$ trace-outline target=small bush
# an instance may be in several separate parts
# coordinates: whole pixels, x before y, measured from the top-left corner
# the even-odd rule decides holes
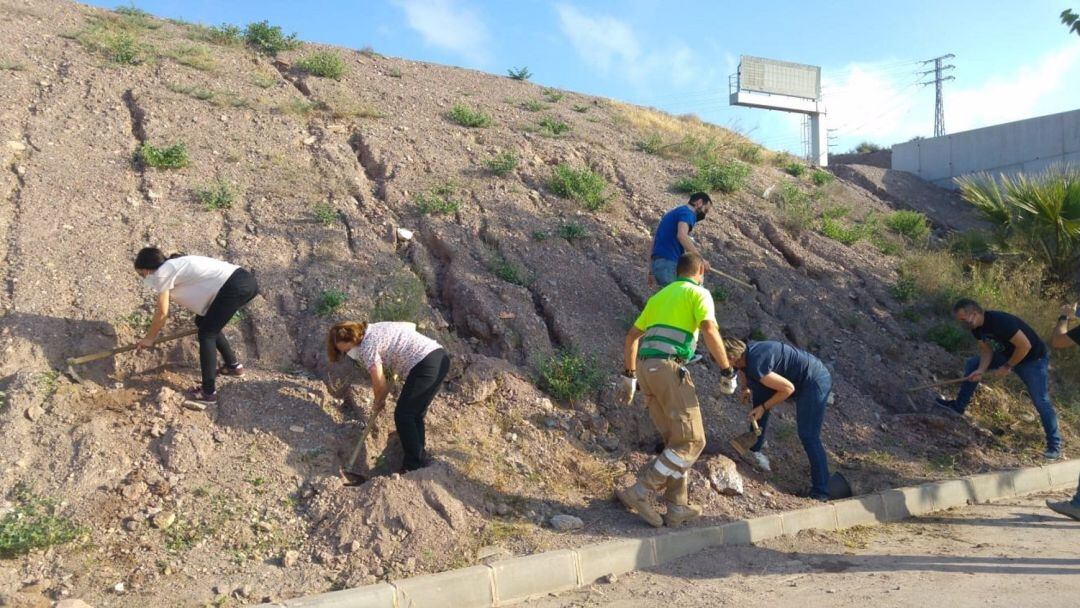
[[[371,322],[404,321],[416,323],[420,320],[422,307],[426,306],[424,302],[425,292],[423,284],[412,273],[404,273],[395,277],[377,296],[369,318]]]
[[[220,178],[211,184],[196,190],[195,195],[198,201],[209,211],[213,211],[227,209],[231,207],[236,197],[236,191],[234,187],[226,181]]]
[[[597,211],[603,209],[609,201],[609,197],[605,192],[607,184],[603,176],[588,168],[575,169],[565,164],[560,164],[554,170],[548,186],[558,196],[578,201],[587,209],[591,211]]]
[[[8,559],[29,553],[34,550],[46,548],[76,540],[82,533],[82,529],[67,518],[56,515],[56,507],[53,501],[35,496],[25,486],[16,486],[14,498],[15,508],[0,518],[0,558]]]
[[[239,46],[244,40],[244,32],[240,27],[230,24],[224,23],[218,26],[192,26],[190,29],[190,38],[221,46]]]
[[[634,145],[636,150],[655,155],[660,155],[662,151],[666,146],[661,135],[653,133],[638,141]]]
[[[500,254],[495,254],[489,265],[491,270],[499,279],[511,284],[521,286],[527,286],[531,281],[527,270],[508,260]]]
[[[530,79],[532,75],[527,66],[524,66],[520,68],[507,69],[508,77],[514,80],[522,81],[526,81]]]
[[[286,36],[280,26],[272,26],[266,20],[250,24],[245,28],[244,36],[246,43],[259,53],[266,55],[273,56],[280,52],[298,48],[301,44],[294,33]]]
[[[580,113],[587,113],[590,108],[586,105],[576,104],[572,106],[573,111]]]
[[[745,162],[753,164],[759,164],[763,158],[763,150],[761,146],[751,143],[741,143],[736,146],[736,154],[739,159]]]
[[[428,191],[428,192],[418,195],[416,202],[419,213],[427,215],[432,215],[454,213],[458,212],[461,205],[460,201],[454,198],[455,188],[453,183],[447,182]]]
[[[969,332],[952,322],[940,322],[931,327],[926,333],[926,338],[950,352],[956,352],[970,348],[974,341],[974,339]]]
[[[729,290],[723,285],[716,285],[709,290],[715,302],[721,303],[727,301],[730,296]]]
[[[519,160],[517,155],[511,151],[505,151],[485,161],[485,167],[494,174],[500,177],[505,177],[515,170],[518,165]]]
[[[549,238],[549,234],[545,231],[541,230],[534,230],[531,234],[532,239],[539,242],[545,241]]]
[[[914,211],[902,210],[891,213],[885,217],[884,223],[891,231],[915,242],[925,241],[930,236],[930,229],[925,215]]]
[[[834,205],[830,205],[823,210],[821,214],[823,218],[830,218],[837,219],[845,217],[849,215],[852,209],[850,207],[843,205],[836,204]]]
[[[539,382],[540,388],[556,399],[562,401],[575,402],[589,394],[598,391],[604,379],[603,365],[592,356],[580,354],[576,349],[562,349],[558,353],[541,363],[539,367],[540,378]]]
[[[948,248],[954,254],[966,260],[973,260],[983,258],[993,253],[995,245],[993,236],[983,231],[975,230],[952,233],[948,240]]]
[[[528,100],[520,103],[519,106],[522,109],[532,112],[537,112],[543,110],[545,107],[543,103],[537,100]]]
[[[551,116],[545,116],[537,123],[541,134],[550,137],[558,137],[570,131],[571,129],[570,125]]]
[[[742,187],[750,173],[750,166],[734,160],[728,161],[702,160],[698,162],[695,176],[680,179],[674,185],[674,189],[680,192],[689,193],[699,191],[733,193]]]
[[[779,186],[775,193],[780,214],[780,225],[793,236],[798,236],[811,227],[815,218],[815,212],[809,197],[794,184],[789,182]]]
[[[194,85],[183,85],[172,83],[166,83],[166,88],[170,91],[175,93],[182,94],[204,101],[209,101],[217,94],[212,90]]]
[[[800,177],[805,174],[806,170],[806,166],[804,164],[797,162],[790,162],[784,166],[784,171],[790,175],[796,177]]]
[[[333,314],[343,307],[347,299],[347,294],[341,291],[332,289],[322,291],[318,297],[314,311],[317,316],[325,317]]]
[[[472,128],[483,128],[491,125],[491,118],[481,110],[474,110],[462,104],[458,103],[453,106],[447,117],[450,121],[461,126]]]
[[[344,61],[340,56],[335,53],[329,52],[318,52],[306,56],[296,62],[295,67],[299,70],[318,77],[329,78],[336,80],[340,79],[346,72],[346,66]]]
[[[918,286],[914,279],[908,276],[901,275],[896,284],[891,289],[891,293],[899,302],[904,303],[913,302],[920,294]]]
[[[277,75],[263,72],[259,72],[252,76],[252,82],[260,88],[265,89],[272,87],[278,83],[279,79]]]
[[[148,167],[168,169],[182,168],[188,166],[189,160],[184,143],[179,143],[163,148],[158,148],[153,146],[148,143],[143,143],[138,150],[138,159],[143,165]]]
[[[811,174],[811,181],[818,186],[824,186],[834,181],[835,177],[833,174],[827,171],[819,169],[814,169]]]
[[[880,145],[867,141],[866,141],[860,143],[848,153],[853,154],[864,154],[880,151],[883,149]]]
[[[866,231],[863,226],[855,225],[850,226],[837,219],[827,217],[823,217],[818,229],[821,234],[829,238],[848,246],[853,245],[867,236]]]
[[[339,218],[338,212],[329,203],[322,202],[315,205],[312,210],[314,217],[325,226],[330,226],[337,222]]]
[[[387,76],[400,79],[403,75],[400,69],[396,68],[392,68],[386,72]]]
[[[216,67],[216,63],[206,47],[198,45],[186,44],[177,47],[169,51],[166,55],[178,63],[189,67],[203,71],[213,71]]]
[[[556,103],[563,99],[565,95],[564,93],[551,89],[543,89],[542,94],[547,101],[551,103]]]
[[[278,109],[285,114],[290,114],[302,116],[308,116],[316,110],[325,107],[319,102],[313,102],[306,99],[293,99],[281,105]]]
[[[579,223],[573,222],[568,222],[560,225],[558,232],[559,236],[571,242],[575,240],[587,238],[589,234],[587,229]]]

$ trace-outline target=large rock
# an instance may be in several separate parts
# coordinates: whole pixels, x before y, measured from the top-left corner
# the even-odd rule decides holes
[[[724,455],[716,455],[709,460],[706,465],[709,479],[713,487],[718,493],[729,496],[743,495],[744,491],[743,479],[737,470],[736,463]]]
[[[199,468],[206,460],[213,450],[214,444],[211,433],[202,428],[189,425],[169,429],[162,438],[158,446],[158,452],[164,467],[171,471],[183,473]]]

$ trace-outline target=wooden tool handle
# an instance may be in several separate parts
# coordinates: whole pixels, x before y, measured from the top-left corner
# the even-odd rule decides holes
[[[955,384],[963,382],[967,379],[965,378],[956,378],[958,379],[953,379],[941,381],[920,385],[912,388],[906,389],[906,392],[914,392],[920,390]]]
[[[753,290],[757,290],[753,285],[749,283],[736,278],[726,273],[715,268],[710,267],[709,271],[727,279],[748,289]]]
[[[78,357],[67,359],[67,365],[73,365],[81,364],[106,358],[119,354],[135,350],[136,344],[132,344],[113,349],[94,353]],[[173,334],[157,338],[154,342],[155,345],[174,340],[194,334],[198,332],[198,328],[193,328]]]

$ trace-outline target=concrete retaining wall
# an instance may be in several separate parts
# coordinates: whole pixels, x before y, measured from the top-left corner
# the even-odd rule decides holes
[[[809,529],[831,530],[899,520],[949,508],[1047,490],[1074,488],[1080,476],[1080,460],[1070,460],[1044,466],[1002,471],[890,490],[796,511],[731,522],[724,525],[687,528],[651,537],[609,541],[571,550],[560,550],[503,560],[484,565],[286,601],[273,606],[290,608],[487,608],[511,605],[524,600],[591,584],[601,577],[654,566],[715,546],[748,544]]]
[[[1036,173],[1057,164],[1070,164],[1080,168],[1080,110],[1066,112],[894,145],[892,149],[892,169],[913,173],[926,180],[947,188],[955,188],[953,178],[974,173],[986,172],[995,176],[999,174]]]

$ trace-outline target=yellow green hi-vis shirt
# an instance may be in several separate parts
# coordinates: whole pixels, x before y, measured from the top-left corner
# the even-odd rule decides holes
[[[715,322],[715,311],[712,296],[704,287],[687,278],[679,278],[662,289],[651,297],[634,324],[637,329],[644,332],[639,349],[639,358],[671,357],[686,360],[693,356],[700,324],[707,320]]]

